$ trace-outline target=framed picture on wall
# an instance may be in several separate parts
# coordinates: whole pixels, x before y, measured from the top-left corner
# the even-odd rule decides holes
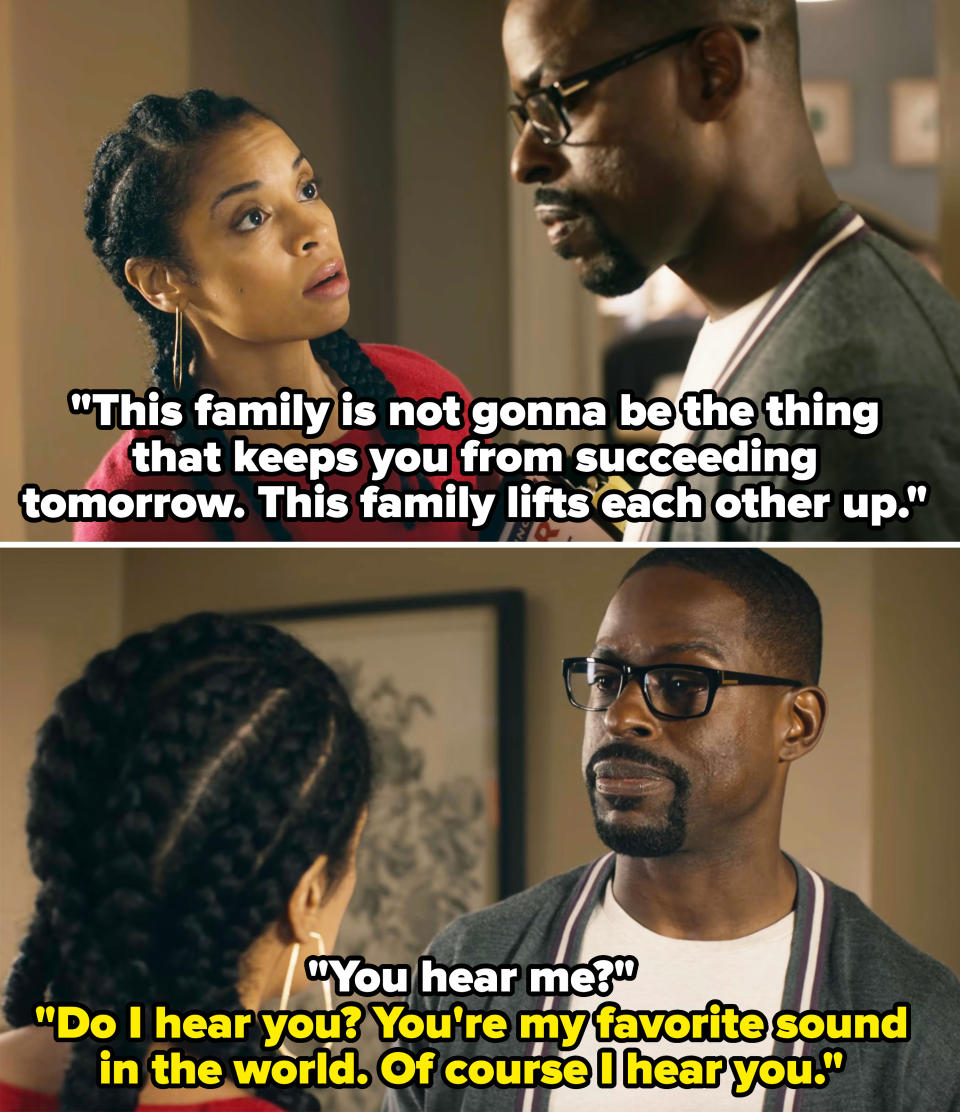
[[[890,83],[891,118],[891,157],[895,165],[907,167],[933,167],[940,162],[940,118],[939,87],[935,79],[901,79]]]
[[[505,591],[366,601],[248,615],[292,633],[337,672],[370,730],[378,764],[375,793],[358,857],[357,886],[343,922],[337,949],[341,955],[362,954],[373,964],[415,964],[435,933],[456,917],[488,905],[524,887],[523,791],[524,787],[523,592]],[[324,1092],[324,1106],[339,1112],[376,1112],[383,1094],[376,1083],[366,1090]],[[382,1049],[371,1022],[366,1022],[358,1046],[362,1067],[372,1073]],[[311,986],[298,1003],[313,1010],[325,1007],[319,986]]]
[[[830,168],[848,167],[853,163],[853,124],[852,87],[848,80],[815,80],[803,82],[803,94],[809,122],[824,166]]]

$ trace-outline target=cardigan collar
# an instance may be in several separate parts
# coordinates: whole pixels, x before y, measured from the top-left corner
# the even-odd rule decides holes
[[[825,962],[831,907],[830,886],[822,877],[785,854],[797,873],[797,890],[794,925],[781,1009],[802,1012],[817,1009]],[[615,854],[607,853],[587,867],[568,898],[550,943],[548,964],[576,964],[587,922],[601,899],[614,870]],[[767,1091],[763,1112],[800,1112],[802,1091],[783,1087]],[[517,1090],[516,1112],[547,1112],[549,1091],[538,1088]],[[536,1003],[540,1011],[561,1010],[567,1006],[567,998],[545,996]],[[773,1052],[779,1057],[803,1055],[803,1043],[786,1044],[777,1042]],[[547,1053],[547,1043],[532,1043],[523,1048],[528,1056],[539,1057]]]

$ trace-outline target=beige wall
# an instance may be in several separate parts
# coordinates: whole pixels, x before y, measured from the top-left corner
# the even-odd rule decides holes
[[[509,291],[505,106],[500,47],[501,5],[490,0],[463,0],[440,4],[433,0],[399,0],[394,4],[396,27],[394,47],[398,272],[397,301],[399,343],[429,354],[462,378],[473,395],[504,396],[510,392],[509,345]]]
[[[938,64],[941,95],[942,160],[941,169],[941,237],[945,281],[954,294],[960,297],[960,6],[953,0],[938,0]]]
[[[956,739],[960,716],[960,595],[957,591],[958,555],[954,549],[921,553],[898,551],[881,554],[874,583],[874,609],[876,633],[874,765],[875,771],[875,908],[913,942],[960,970],[960,889],[957,884],[960,831],[957,816],[957,797],[960,786],[960,748]]]
[[[91,656],[115,643],[121,634],[122,577],[123,555],[120,551],[6,550],[0,553],[0,972],[0,980],[5,976],[29,917],[35,885],[27,859],[24,834],[27,771],[34,755],[34,734],[49,712],[54,695],[67,683],[75,679]]]
[[[830,700],[826,731],[816,751],[791,769],[784,812],[782,845],[812,867],[859,894],[869,904],[872,898],[873,849],[869,833],[872,816],[870,776],[863,773],[870,766],[874,720],[872,580],[878,553],[861,550],[800,549],[774,552],[806,578],[819,597],[824,615],[824,648],[822,684]]]
[[[17,507],[17,493],[23,481],[23,430],[19,301],[17,292],[18,224],[15,193],[16,171],[14,144],[15,112],[13,21],[13,0],[0,0],[0,240],[5,246],[0,253],[0,365],[5,371],[4,403],[0,408],[0,523],[0,538],[19,539],[24,535],[24,526]]]
[[[82,208],[94,152],[103,136],[121,122],[128,106],[146,91],[174,91],[183,87],[187,78],[186,0],[161,5],[120,3],[115,0],[14,0],[9,44],[13,55],[14,107],[13,148],[14,200],[18,229],[15,245],[16,310],[20,320],[20,344],[12,371],[23,397],[21,482],[30,481],[45,487],[81,486],[115,436],[97,430],[91,419],[69,415],[66,392],[75,387],[134,387],[144,382],[148,352],[124,300],[94,260],[83,230]],[[70,535],[68,526],[31,526],[29,536],[49,540]],[[16,539],[7,532],[0,539]]]

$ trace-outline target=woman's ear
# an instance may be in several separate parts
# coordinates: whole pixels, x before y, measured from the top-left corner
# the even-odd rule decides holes
[[[329,858],[325,855],[320,855],[302,875],[287,904],[287,916],[290,932],[295,941],[302,943],[309,942],[310,932],[316,930],[327,889],[326,871]]]
[[[788,714],[787,728],[782,739],[779,755],[781,760],[791,762],[805,755],[815,747],[821,736],[827,712],[827,703],[825,693],[818,686],[808,686],[792,693]]]
[[[167,264],[148,258],[128,258],[125,264],[124,271],[127,282],[136,289],[150,305],[161,311],[171,313],[178,307],[183,308],[187,283],[181,273]]]
[[[328,855],[320,855],[302,876],[287,904],[287,926],[294,940],[303,943],[309,940],[311,932],[319,932],[331,946],[340,928],[341,919],[354,890],[356,878],[356,855],[360,837],[366,822],[367,812],[366,807],[361,813],[332,888],[328,878]]]

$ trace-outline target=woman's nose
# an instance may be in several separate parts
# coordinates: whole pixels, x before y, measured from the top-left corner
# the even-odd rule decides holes
[[[305,254],[329,240],[333,229],[333,222],[315,208],[308,211],[298,212],[293,225],[291,247],[294,254],[300,255]]]

